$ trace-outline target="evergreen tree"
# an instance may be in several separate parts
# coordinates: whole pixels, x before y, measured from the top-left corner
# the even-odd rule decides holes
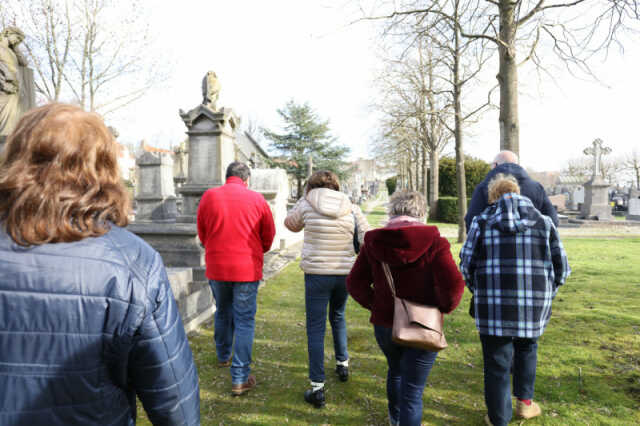
[[[266,129],[262,129],[265,138],[269,140],[271,148],[284,158],[279,166],[285,168],[287,172],[295,177],[297,184],[297,195],[299,199],[302,194],[302,185],[308,175],[308,167],[309,157],[312,158],[313,171],[322,169],[333,171],[343,180],[349,171],[348,166],[344,159],[345,155],[350,151],[348,147],[338,145],[335,138],[331,135],[327,120],[321,120],[307,103],[300,105],[291,100],[282,108],[277,111],[284,122],[283,133],[277,133]]]

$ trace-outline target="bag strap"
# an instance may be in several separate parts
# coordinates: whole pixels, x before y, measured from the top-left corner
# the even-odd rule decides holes
[[[394,283],[389,266],[386,262],[381,262],[383,270],[385,274],[387,282],[391,290],[393,296],[396,297],[396,295]]]

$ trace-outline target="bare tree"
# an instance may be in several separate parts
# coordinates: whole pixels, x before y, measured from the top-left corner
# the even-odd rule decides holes
[[[627,171],[633,174],[635,182],[636,189],[640,189],[640,151],[635,148],[630,152],[623,157],[621,162],[622,170]]]
[[[639,18],[638,3],[634,0],[559,0],[552,3],[546,0],[412,0],[396,1],[378,0],[374,1],[358,1],[363,19],[384,20],[392,23],[403,22],[409,15],[419,22],[428,22],[427,17],[437,17],[446,20],[455,26],[457,34],[464,39],[490,42],[497,48],[499,59],[498,83],[500,88],[500,112],[499,116],[500,148],[519,153],[518,78],[518,66],[525,62],[530,61],[543,68],[542,58],[538,53],[538,47],[545,42],[570,69],[591,73],[587,61],[594,53],[615,43],[619,43],[617,36],[620,30],[624,30],[630,20],[635,21]],[[473,11],[473,20],[461,19],[456,11]]]
[[[479,19],[477,10],[458,0],[444,1],[448,6],[448,14],[441,13],[405,14],[388,16],[382,33],[384,38],[393,39],[399,44],[404,46],[403,55],[415,45],[419,46],[424,43],[435,49],[440,69],[435,75],[431,75],[431,81],[438,80],[437,88],[431,87],[421,93],[431,110],[430,120],[438,119],[453,135],[455,142],[459,222],[459,241],[463,242],[466,235],[464,219],[467,204],[463,146],[464,126],[491,104],[489,95],[486,102],[472,107],[462,105],[464,89],[474,83],[480,71],[490,56],[486,40],[477,40],[462,37],[461,27],[474,28]],[[444,96],[447,100],[444,107],[440,107],[439,115],[435,115],[439,107],[434,104],[433,100]],[[444,111],[452,111],[448,114],[452,119],[443,119]],[[437,180],[432,180],[432,184],[437,185]],[[432,170],[439,166],[432,164]],[[438,133],[433,130],[430,134]]]
[[[411,188],[423,192],[429,199],[431,215],[437,215],[439,159],[440,154],[450,140],[444,126],[446,106],[446,100],[436,87],[437,61],[434,57],[432,48],[421,40],[410,50],[406,50],[398,60],[392,52],[385,52],[392,58],[383,58],[384,67],[380,72],[376,81],[381,97],[373,107],[385,117],[382,122],[386,138],[382,138],[382,144],[400,144],[401,152],[408,154],[406,159],[411,165]],[[427,191],[427,181],[431,183]]]
[[[593,171],[593,157],[581,156],[583,157],[569,159],[566,163],[562,172],[565,176],[569,176],[586,183],[592,177]],[[626,169],[620,158],[610,157],[603,157],[601,161],[600,176],[602,178],[612,185],[618,183],[620,180],[620,172]]]
[[[122,3],[114,0],[3,0],[4,5],[0,13],[3,22],[9,22],[22,28],[27,36],[25,43],[28,59],[35,70],[37,92],[46,101],[64,101],[77,103],[87,110],[96,111],[106,115],[131,103],[143,96],[152,85],[162,82],[166,77],[166,66],[154,61],[150,50],[152,42],[141,2],[137,0]]]

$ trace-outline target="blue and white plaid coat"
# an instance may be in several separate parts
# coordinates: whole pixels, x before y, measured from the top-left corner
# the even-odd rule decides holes
[[[563,284],[570,273],[567,257],[555,227],[549,217],[541,214],[527,197],[511,193],[506,194],[473,219],[467,239],[460,253],[460,266],[467,286],[474,295],[476,325],[480,334],[532,338],[542,335],[551,315],[551,305],[559,286]]]

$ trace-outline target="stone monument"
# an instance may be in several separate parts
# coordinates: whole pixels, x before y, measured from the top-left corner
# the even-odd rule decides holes
[[[176,201],[173,178],[173,159],[171,154],[146,152],[135,161],[139,171],[139,183],[136,198],[137,209],[135,221],[175,222],[177,216]]]
[[[235,160],[235,152],[234,141],[237,118],[230,108],[222,108],[218,111],[214,111],[207,106],[202,104],[188,112],[181,111],[180,115],[188,129],[187,133],[189,136],[187,149],[189,153],[187,181],[179,190],[183,198],[183,212],[178,218],[178,222],[189,223],[195,223],[197,211],[197,205],[202,195],[207,189],[224,184],[226,169],[229,164]]]
[[[35,92],[33,76],[33,71],[28,67],[25,59],[18,49],[18,45],[24,40],[24,33],[16,27],[6,27],[0,34],[0,151],[6,138],[13,130],[22,114],[35,106]]]
[[[216,103],[219,86],[215,73],[209,72],[203,82],[203,102],[188,112],[180,111],[180,116],[186,125],[188,137],[185,145],[173,152],[187,155],[186,180],[178,190],[183,200],[182,212],[175,217],[173,206],[166,208],[172,197],[169,181],[173,182],[172,167],[167,159],[151,155],[138,160],[140,175],[137,201],[139,210],[135,222],[129,225],[129,230],[137,234],[159,252],[168,270],[169,278],[186,328],[193,328],[211,316],[215,310],[215,304],[205,276],[204,250],[199,240],[196,225],[198,202],[207,189],[225,184],[226,167],[236,160],[236,127],[238,120],[230,108],[217,109]],[[289,192],[289,182],[285,171],[281,169],[251,169],[250,187],[261,193],[270,205],[276,224],[276,239],[273,248],[283,249],[301,240],[302,233],[294,234],[284,229],[283,222],[286,215],[286,203]],[[271,257],[278,257],[274,250]]]
[[[581,217],[586,219],[607,220],[612,220],[611,207],[609,203],[608,192],[609,184],[605,182],[601,175],[601,168],[602,156],[611,152],[610,148],[604,147],[602,139],[597,139],[593,141],[592,145],[583,151],[585,155],[593,156],[593,169],[591,179],[584,184],[585,191],[584,202],[581,211]]]

